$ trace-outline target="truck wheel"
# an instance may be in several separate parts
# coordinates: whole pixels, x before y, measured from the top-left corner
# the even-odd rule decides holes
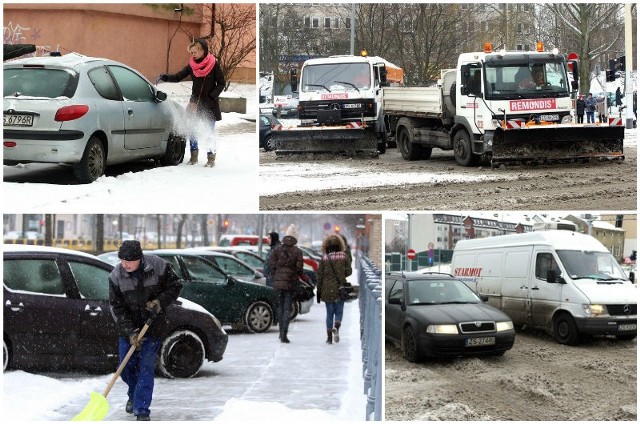
[[[398,123],[399,130],[396,137],[398,148],[404,160],[412,161],[420,159],[419,150],[415,148],[417,147],[413,142],[413,133],[414,127],[412,121],[409,119],[401,119]]]
[[[478,157],[473,154],[472,150],[472,146],[470,137],[465,130],[459,130],[455,135],[453,140],[453,144],[454,156],[457,163],[462,166],[470,166],[474,165],[477,161]]]
[[[554,318],[554,337],[559,343],[569,345],[576,345],[578,342],[578,331],[575,322],[570,314],[566,313],[561,313]]]
[[[417,336],[413,327],[408,326],[403,330],[402,339],[402,349],[404,357],[410,362],[414,363],[419,362],[422,356],[418,346]]]

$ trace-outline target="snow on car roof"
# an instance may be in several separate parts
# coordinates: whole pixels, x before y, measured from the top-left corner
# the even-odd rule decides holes
[[[87,257],[96,258],[96,256],[85,252],[63,248],[56,247],[35,245],[13,244],[3,244],[3,252],[42,252],[49,253],[66,254],[82,256]]]
[[[4,66],[23,65],[41,65],[45,66],[50,65],[71,67],[76,68],[87,63],[98,61],[105,61],[112,62],[111,60],[102,58],[97,58],[74,53],[70,53],[62,56],[53,56],[31,57],[14,60],[5,63]]]

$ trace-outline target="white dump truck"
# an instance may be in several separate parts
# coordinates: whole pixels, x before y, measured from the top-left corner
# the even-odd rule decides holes
[[[459,56],[456,69],[443,70],[436,87],[384,87],[382,101],[389,139],[396,144],[405,160],[429,159],[433,148],[452,150],[457,163],[463,166],[474,166],[483,158],[490,159],[493,166],[515,162],[519,163],[590,159],[594,158],[623,160],[624,128],[620,120],[619,125],[573,123],[574,98],[578,85],[578,60],[568,60],[556,51],[546,52],[539,42],[536,51],[494,51],[488,44],[482,52],[464,53]]]
[[[613,335],[622,340],[631,340],[637,336],[637,301],[638,291],[634,276],[627,276],[608,249],[594,237],[567,230],[548,230],[459,241],[455,246],[451,267],[453,274],[462,280],[475,292],[488,298],[488,303],[500,309],[508,315],[516,326],[527,326],[546,330],[560,343],[572,345],[578,343],[582,335]]]
[[[272,133],[277,156],[315,153],[354,156],[377,157],[386,150],[386,128],[381,106],[382,87],[388,87],[401,83],[403,78],[403,70],[380,57],[368,56],[364,51],[361,56],[345,55],[306,60],[298,73],[297,69],[292,70],[291,79],[292,91],[299,93],[298,114],[300,125],[290,126],[284,125],[276,127]]]

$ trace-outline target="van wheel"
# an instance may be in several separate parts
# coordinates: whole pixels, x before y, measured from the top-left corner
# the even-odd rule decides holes
[[[185,330],[174,332],[162,341],[159,351],[159,356],[158,369],[162,375],[168,378],[190,378],[195,376],[205,362],[205,347],[200,337],[191,331]]]
[[[572,317],[572,316],[566,313],[562,313],[554,318],[554,337],[559,343],[573,346],[578,343],[578,331],[575,322]]]
[[[252,333],[263,333],[269,330],[273,322],[274,316],[273,310],[268,303],[261,301],[256,301],[249,306],[245,314],[245,328]]]
[[[414,328],[408,325],[403,331],[402,342],[402,348],[404,357],[410,362],[414,363],[419,362],[421,358],[421,354],[419,350],[417,338]]]
[[[74,165],[73,170],[74,175],[80,183],[91,183],[104,174],[106,166],[106,153],[103,145],[100,139],[94,135],[90,137],[85,148],[81,161]]]

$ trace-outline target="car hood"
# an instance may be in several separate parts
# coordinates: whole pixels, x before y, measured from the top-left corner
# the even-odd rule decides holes
[[[425,322],[437,324],[449,324],[462,322],[481,321],[510,321],[510,318],[504,313],[489,305],[483,304],[445,304],[439,305],[418,305],[408,306],[418,317]]]

